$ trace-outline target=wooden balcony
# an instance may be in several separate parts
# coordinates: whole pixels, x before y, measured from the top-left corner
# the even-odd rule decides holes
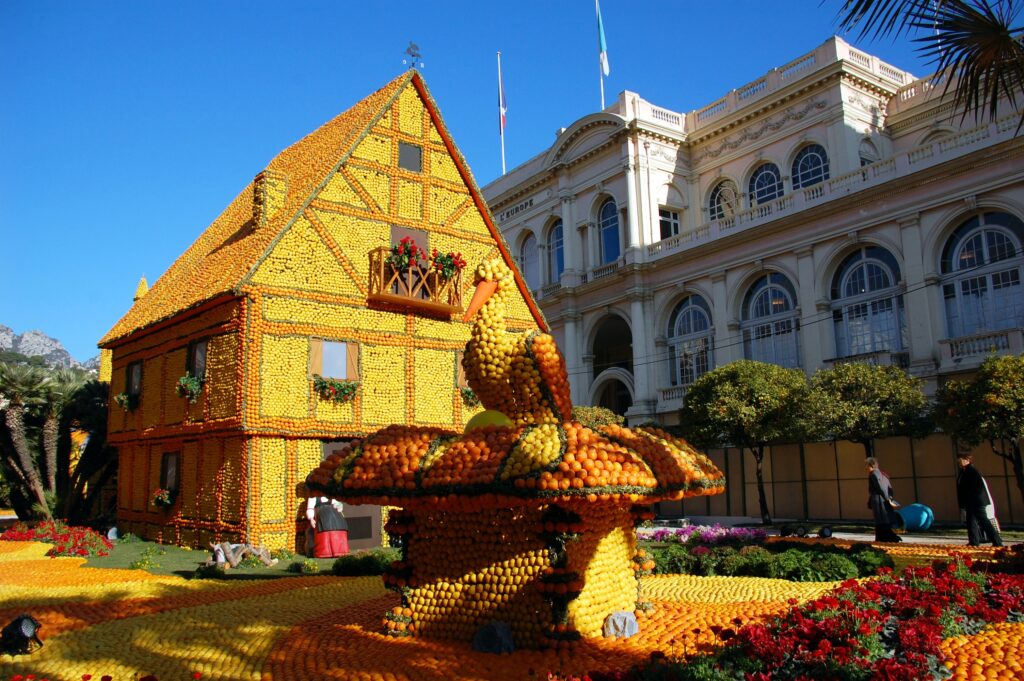
[[[411,311],[435,317],[448,318],[463,311],[462,302],[462,271],[456,272],[453,277],[447,278],[425,266],[412,266],[403,271],[397,270],[386,261],[391,249],[382,247],[369,252],[369,282],[367,300],[371,306],[398,311]]]

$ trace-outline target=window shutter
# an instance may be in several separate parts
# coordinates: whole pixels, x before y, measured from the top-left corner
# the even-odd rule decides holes
[[[463,388],[468,387],[468,383],[463,364],[464,351],[457,351],[456,355],[457,375],[457,388]]]
[[[359,344],[355,342],[347,342],[346,360],[347,364],[346,379],[352,381],[356,381],[360,380],[359,365]]]
[[[323,353],[323,343],[322,339],[316,338],[310,338],[310,345],[309,370],[310,375],[322,375]]]

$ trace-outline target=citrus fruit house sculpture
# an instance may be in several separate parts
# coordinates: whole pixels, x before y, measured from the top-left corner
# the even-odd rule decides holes
[[[635,525],[649,516],[648,505],[660,500],[719,493],[724,489],[723,476],[710,460],[685,442],[655,428],[610,425],[594,430],[570,420],[572,407],[564,362],[550,334],[506,332],[503,298],[516,284],[505,262],[493,259],[478,266],[475,275],[476,291],[463,321],[476,317],[463,359],[467,380],[487,410],[471,420],[462,434],[431,427],[389,426],[325,460],[307,479],[308,488],[354,503],[391,504],[402,508],[391,514],[386,530],[403,538],[403,554],[384,577],[386,584],[401,593],[402,605],[384,614],[387,633],[470,641],[479,627],[494,620],[508,624],[517,647],[563,646],[581,637],[600,637],[605,619],[616,611],[644,611],[648,605],[639,601],[639,578],[654,566],[636,547]]]

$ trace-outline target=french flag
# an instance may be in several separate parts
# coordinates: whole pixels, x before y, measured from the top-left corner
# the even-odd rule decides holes
[[[504,92],[500,71],[499,72],[499,133],[503,134],[506,124],[507,104]]]

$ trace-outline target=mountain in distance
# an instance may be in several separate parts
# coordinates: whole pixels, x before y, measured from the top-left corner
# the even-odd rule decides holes
[[[98,371],[99,365],[99,355],[83,363],[75,360],[59,341],[38,330],[32,330],[19,335],[10,328],[0,324],[0,353],[16,353],[29,358],[39,357],[44,365],[51,367],[64,367],[80,369],[88,371]]]

